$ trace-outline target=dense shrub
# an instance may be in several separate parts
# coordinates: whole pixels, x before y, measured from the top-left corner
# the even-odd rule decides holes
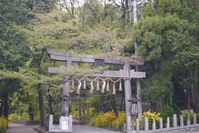
[[[87,111],[84,111],[84,116],[83,114],[82,119],[86,121],[90,121],[90,119],[91,119],[97,115],[96,109],[93,107],[91,107],[87,110],[89,111],[85,110]],[[77,109],[74,107],[72,109],[72,113],[71,113],[73,117],[74,118],[78,120],[79,119],[78,114],[79,113]]]
[[[168,117],[172,117],[174,113],[175,113],[173,108],[170,106],[166,106],[162,108],[163,109],[158,111],[161,115],[160,116],[164,119],[166,119]]]
[[[195,115],[197,116],[195,117],[199,117],[199,113],[192,112],[187,110],[183,111],[181,111],[181,115],[185,118],[192,117]]]
[[[8,116],[9,121],[16,121],[25,120],[29,120],[29,116],[28,113],[24,113],[21,115],[15,114],[17,113],[13,113]]]
[[[93,126],[105,128],[120,129],[122,128],[124,123],[125,123],[125,113],[123,112],[119,112],[118,116],[117,118],[114,112],[104,112],[106,113],[101,113],[91,120],[89,124]]]
[[[8,126],[8,122],[7,119],[1,118],[0,119],[0,133],[2,133],[6,130]]]

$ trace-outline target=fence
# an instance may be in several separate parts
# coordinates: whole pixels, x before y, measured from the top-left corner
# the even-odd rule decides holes
[[[199,123],[197,123],[197,116],[194,114],[192,117],[188,116],[184,118],[183,116],[180,116],[179,119],[178,119],[176,114],[175,113],[171,119],[169,118],[171,117],[167,117],[166,122],[166,123],[163,122],[163,118],[159,118],[159,120],[158,121],[154,119],[149,121],[149,120],[146,116],[143,123],[143,119],[136,119],[136,123],[134,129],[135,130],[127,131],[125,132],[130,133],[184,133],[182,132],[190,133],[194,132],[195,133],[199,133]]]

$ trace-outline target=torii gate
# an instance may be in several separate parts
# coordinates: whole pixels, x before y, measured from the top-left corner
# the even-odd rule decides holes
[[[139,65],[143,65],[144,63],[143,61],[137,58],[133,57],[128,58],[130,57],[113,56],[109,57],[105,56],[92,56],[88,55],[74,56],[67,54],[63,52],[47,49],[47,53],[52,61],[61,61],[66,63],[65,67],[69,65],[73,62],[82,63],[94,63],[97,61],[99,61],[104,64],[112,64],[123,65],[123,69],[118,71],[104,71],[103,73],[95,74],[94,76],[104,77],[123,78],[124,78],[124,83],[125,89],[124,87],[125,95],[125,103],[126,107],[125,108],[126,112],[126,116],[127,130],[132,130],[132,120],[131,109],[132,103],[128,101],[132,99],[131,82],[131,78],[133,78],[137,79],[136,82],[137,93],[138,105],[138,115],[139,117],[142,113],[141,103],[140,94],[140,81],[139,79],[147,77],[145,72],[140,72],[132,70],[130,70],[130,65],[138,66]],[[62,98],[62,116],[69,116],[68,111],[68,102],[66,102],[66,99]],[[58,72],[59,68],[53,67],[49,67],[48,72],[54,74]],[[61,93],[64,96],[68,96],[68,92],[65,91]],[[69,88],[69,84],[67,81],[65,85],[65,86]],[[70,78],[66,75],[65,80],[67,80]]]

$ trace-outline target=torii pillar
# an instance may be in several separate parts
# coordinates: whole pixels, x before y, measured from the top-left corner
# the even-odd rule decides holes
[[[129,78],[126,78],[124,81],[125,89],[124,87],[125,97],[125,102],[126,118],[126,126],[127,130],[132,130],[132,120],[131,109],[132,103],[127,101],[131,99],[132,99],[132,94],[131,85],[130,70],[130,66],[129,64],[125,64],[124,67],[124,71],[125,75],[129,75]]]

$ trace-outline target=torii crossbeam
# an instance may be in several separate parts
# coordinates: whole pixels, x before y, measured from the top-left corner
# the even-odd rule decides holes
[[[120,71],[108,70],[106,70],[102,73],[100,73],[92,75],[88,75],[88,76],[101,77],[105,77],[120,78],[144,78],[146,77],[146,73],[144,72],[138,72],[134,70],[130,70],[130,73],[129,74],[125,71],[122,69],[118,70]],[[53,74],[59,73],[63,67],[49,67],[48,69],[48,73]]]

